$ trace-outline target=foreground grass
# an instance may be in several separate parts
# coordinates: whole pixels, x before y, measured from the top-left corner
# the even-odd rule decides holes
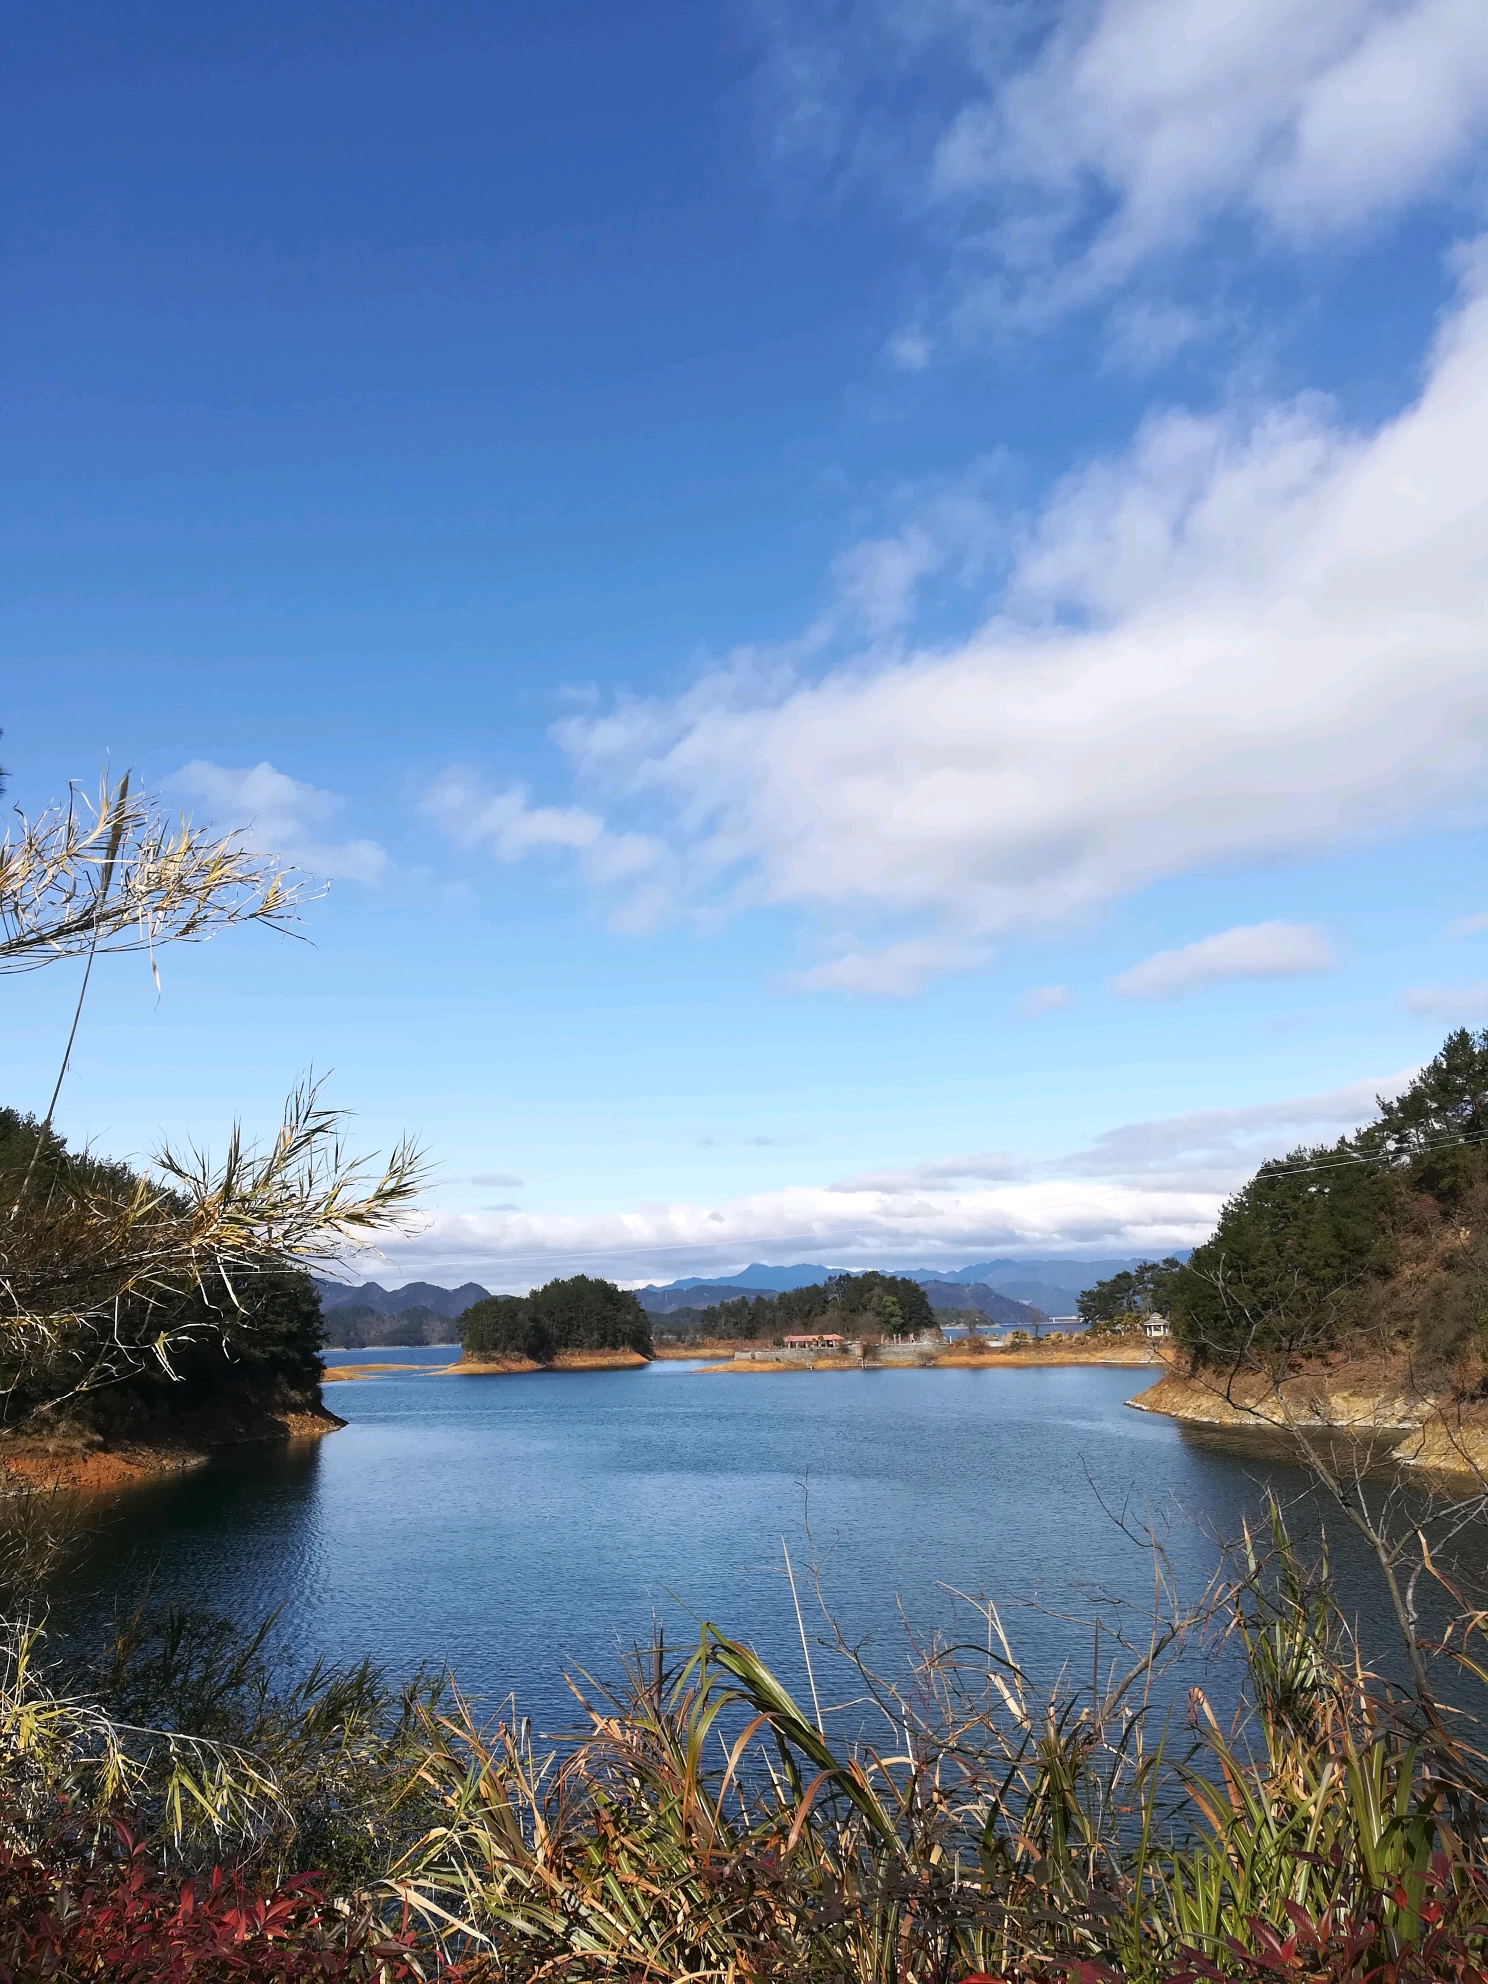
[[[807,1660],[815,1699],[828,1661],[848,1681],[846,1704],[806,1710],[747,1646],[708,1627],[679,1658],[660,1640],[636,1655],[611,1689],[576,1681],[577,1738],[544,1749],[513,1709],[486,1722],[446,1679],[424,1678],[394,1692],[369,1668],[313,1673],[279,1691],[258,1636],[183,1616],[129,1622],[105,1657],[63,1689],[34,1636],[13,1630],[0,1707],[8,1858],[0,1868],[0,1977],[461,1977],[471,1979],[854,1980],[854,1984],[951,1984],[967,1977],[1175,1980],[1195,1978],[1483,1979],[1488,1936],[1483,1779],[1474,1726],[1393,1694],[1360,1665],[1320,1576],[1306,1576],[1277,1515],[1264,1556],[1253,1544],[1195,1614],[1166,1618],[1082,1686],[1035,1692],[987,1606],[974,1642],[923,1646],[901,1683],[877,1678],[838,1641]],[[1157,1709],[1177,1654],[1229,1641],[1245,1669],[1244,1708],[1222,1724],[1198,1688],[1176,1718]],[[78,1928],[75,1951],[37,1923],[116,1919],[136,1934],[132,1972]],[[230,1925],[180,1954],[186,1918]]]

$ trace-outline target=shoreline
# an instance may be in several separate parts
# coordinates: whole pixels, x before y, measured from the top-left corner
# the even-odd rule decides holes
[[[555,1371],[570,1372],[641,1369],[650,1361],[635,1351],[571,1351],[559,1353],[551,1363],[541,1364],[524,1357],[512,1356],[472,1360],[456,1357],[446,1364],[387,1362],[325,1366],[321,1383],[350,1382],[392,1373],[420,1373],[431,1376],[512,1376]]]
[[[1258,1373],[1232,1380],[1224,1387],[1170,1367],[1154,1385],[1125,1402],[1131,1409],[1168,1417],[1182,1424],[1293,1442],[1305,1431],[1378,1447],[1378,1460],[1425,1474],[1479,1481],[1488,1473],[1488,1406],[1411,1394],[1401,1383],[1401,1373],[1386,1366],[1356,1363],[1298,1373],[1275,1390]]]
[[[10,1436],[0,1441],[0,1481],[45,1491],[100,1492],[140,1485],[167,1475],[186,1473],[207,1465],[218,1454],[236,1447],[291,1444],[295,1441],[320,1438],[344,1427],[347,1422],[323,1406],[315,1410],[294,1410],[276,1414],[261,1428],[210,1438],[183,1436],[157,1443],[127,1439],[108,1446],[98,1434]]]
[[[407,1363],[392,1360],[342,1365],[327,1364],[323,1383],[352,1382],[395,1373],[420,1373],[432,1376],[514,1376],[546,1371],[640,1370],[650,1362],[686,1362],[699,1365],[699,1375],[747,1375],[795,1372],[838,1373],[906,1370],[1095,1367],[1149,1370],[1165,1368],[1161,1353],[1146,1343],[1104,1343],[1096,1347],[1065,1339],[1051,1342],[1047,1349],[1034,1344],[977,1353],[952,1345],[911,1359],[862,1362],[856,1358],[824,1357],[815,1359],[754,1357],[747,1361],[734,1361],[734,1350],[756,1346],[725,1343],[683,1348],[669,1346],[648,1359],[633,1351],[565,1351],[546,1366],[518,1356],[470,1360],[458,1357],[445,1364]]]
[[[1161,1356],[1147,1345],[1106,1345],[1099,1350],[1079,1348],[1063,1343],[1044,1351],[1032,1346],[970,1354],[955,1347],[911,1360],[871,1361],[833,1357],[817,1359],[769,1359],[762,1357],[748,1361],[724,1361],[704,1364],[701,1374],[759,1375],[787,1373],[830,1373],[847,1374],[947,1369],[990,1370],[1013,1368],[1107,1367],[1146,1370],[1166,1367]]]
[[[650,1360],[633,1350],[562,1351],[549,1363],[541,1365],[525,1357],[506,1357],[484,1360],[459,1359],[444,1367],[438,1367],[437,1375],[515,1375],[549,1371],[593,1371],[642,1369]]]

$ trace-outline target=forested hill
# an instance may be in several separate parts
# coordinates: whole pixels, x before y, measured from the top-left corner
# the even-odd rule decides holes
[[[824,1282],[774,1295],[742,1296],[702,1309],[698,1326],[701,1334],[718,1339],[769,1340],[795,1331],[820,1330],[855,1336],[889,1337],[932,1330],[935,1320],[930,1299],[917,1281],[870,1272],[829,1276]]]
[[[1266,1165],[1224,1206],[1214,1236],[1188,1259],[1153,1263],[1104,1283],[1081,1298],[1081,1308],[1094,1327],[1127,1328],[1146,1312],[1164,1312],[1192,1368],[1282,1374],[1341,1357],[1356,1368],[1368,1359],[1382,1384],[1457,1398],[1467,1406],[1488,1397],[1488,1034],[1459,1030],[1397,1099],[1381,1100],[1375,1120],[1332,1146],[1298,1149]]]
[[[353,1302],[330,1310],[325,1319],[325,1346],[330,1350],[451,1345],[458,1341],[458,1323],[423,1304],[385,1313]]]
[[[690,1312],[740,1298],[741,1291],[738,1285],[727,1282],[690,1282],[664,1288],[647,1288],[636,1291],[638,1300],[649,1315],[663,1317],[679,1311]],[[773,1300],[780,1292],[777,1288],[757,1289],[748,1290],[750,1296],[762,1295]]]
[[[933,1309],[974,1312],[980,1313],[996,1324],[1015,1329],[1032,1329],[1037,1321],[1036,1305],[1010,1297],[983,1283],[926,1281],[918,1281]],[[1044,1309],[1041,1313],[1046,1319],[1050,1312]]]

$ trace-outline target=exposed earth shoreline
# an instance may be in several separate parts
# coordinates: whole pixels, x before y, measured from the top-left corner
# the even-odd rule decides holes
[[[277,1412],[250,1425],[195,1423],[166,1438],[106,1440],[96,1433],[68,1430],[38,1435],[9,1435],[0,1440],[0,1471],[29,1487],[46,1490],[99,1491],[136,1485],[162,1475],[185,1472],[206,1465],[215,1454],[234,1447],[281,1444],[322,1437],[343,1427],[347,1422],[323,1406]]]
[[[1128,1401],[1132,1409],[1164,1415],[1184,1423],[1290,1438],[1309,1435],[1338,1436],[1375,1448],[1379,1458],[1428,1473],[1472,1478],[1488,1475],[1488,1401],[1437,1396],[1412,1385],[1407,1368],[1383,1361],[1343,1360],[1295,1374],[1276,1387],[1261,1374],[1185,1374],[1170,1367],[1155,1385]]]
[[[563,1351],[549,1364],[543,1365],[522,1356],[509,1356],[484,1359],[453,1358],[447,1365],[413,1364],[391,1361],[360,1364],[327,1365],[323,1378],[324,1383],[345,1382],[395,1372],[420,1372],[436,1376],[482,1376],[530,1374],[543,1370],[584,1371],[643,1368],[649,1360],[633,1350],[605,1351]]]
[[[772,1355],[756,1343],[729,1342],[703,1345],[684,1351],[669,1347],[657,1357],[717,1360],[703,1363],[708,1374],[756,1375],[796,1372],[859,1373],[885,1370],[1026,1368],[1072,1366],[1162,1367],[1161,1352],[1145,1341],[1057,1336],[1016,1346],[972,1350],[962,1344],[917,1346],[914,1354],[862,1360],[855,1356],[827,1353],[815,1357]]]

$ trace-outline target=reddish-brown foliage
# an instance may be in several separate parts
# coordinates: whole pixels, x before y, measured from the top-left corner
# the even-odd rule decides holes
[[[164,1871],[120,1828],[116,1852],[81,1861],[59,1848],[39,1856],[0,1847],[0,1984],[79,1984],[95,1979],[113,1984],[363,1984],[408,1984],[425,1976],[407,1940],[391,1936],[371,1914],[347,1915],[329,1903],[314,1876],[296,1876],[263,1893],[237,1868],[183,1880]]]

